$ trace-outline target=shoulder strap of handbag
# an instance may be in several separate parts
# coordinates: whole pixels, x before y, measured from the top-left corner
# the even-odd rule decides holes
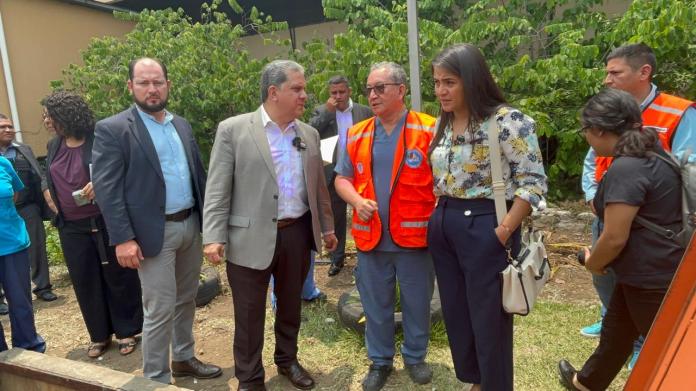
[[[487,122],[487,130],[489,142],[490,160],[491,167],[492,187],[498,224],[501,224],[507,212],[507,207],[505,197],[505,192],[506,186],[503,180],[502,167],[502,162],[498,132],[498,125],[496,120],[498,109],[489,118]]]
[[[678,232],[668,229],[650,221],[642,216],[636,215],[634,219],[638,224],[668,239],[673,240]],[[651,152],[647,152],[648,156],[652,156],[661,160],[668,164],[677,174],[681,182],[681,171],[678,163],[673,160],[672,156],[666,157],[659,153]],[[687,196],[682,182],[682,198],[688,197]]]

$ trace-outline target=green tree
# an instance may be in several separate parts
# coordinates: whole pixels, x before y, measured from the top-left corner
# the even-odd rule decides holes
[[[662,90],[695,99],[696,92],[696,0],[635,0],[620,17],[610,18],[601,11],[602,0],[419,0],[419,22],[420,68],[424,111],[437,116],[440,107],[433,94],[430,61],[443,47],[460,42],[469,42],[481,48],[509,102],[536,119],[550,182],[550,198],[577,197],[583,157],[588,147],[577,131],[579,110],[587,99],[601,88],[604,75],[603,59],[610,50],[626,43],[645,42],[654,48],[658,57],[657,83]],[[406,65],[408,61],[406,0],[322,0],[326,18],[346,23],[347,31],[334,37],[332,41],[315,40],[304,45],[303,51],[292,50],[287,40],[278,40],[273,32],[287,27],[285,22],[275,22],[252,8],[246,16],[244,25],[233,25],[216,9],[222,0],[214,0],[212,4],[202,6],[202,22],[194,22],[181,11],[144,11],[138,15],[117,15],[138,24],[123,40],[113,38],[95,39],[83,55],[84,66],[71,65],[65,72],[64,81],[55,82],[54,87],[76,89],[83,93],[99,119],[126,108],[130,101],[125,85],[128,61],[138,56],[156,56],[167,63],[173,84],[170,108],[190,120],[204,154],[208,154],[217,122],[226,117],[255,109],[259,103],[258,78],[261,68],[269,59],[258,60],[250,57],[240,38],[250,30],[261,32],[267,40],[287,49],[287,56],[306,66],[307,89],[310,93],[309,108],[327,99],[327,79],[338,72],[349,76],[354,91],[361,91],[372,63],[389,60]],[[237,12],[243,12],[235,0],[227,0]],[[365,103],[365,97],[354,94],[354,99]]]
[[[169,78],[173,81],[168,109],[190,120],[203,154],[206,159],[212,146],[216,126],[222,119],[235,114],[253,110],[259,105],[260,96],[258,80],[264,61],[250,57],[240,38],[247,34],[248,28],[268,35],[268,39],[275,40],[273,32],[286,28],[286,23],[272,21],[270,17],[263,18],[254,8],[249,12],[247,25],[232,25],[225,14],[217,11],[221,0],[216,0],[210,5],[202,5],[202,22],[195,22],[181,10],[145,11],[138,13],[115,13],[117,18],[136,22],[135,28],[122,39],[111,37],[92,40],[88,48],[82,53],[83,65],[71,65],[64,72],[64,80],[53,81],[53,88],[69,88],[81,92],[99,119],[110,116],[126,108],[132,103],[126,85],[129,61],[142,56],[156,57],[167,65]]]
[[[527,0],[501,0],[459,1],[423,0],[418,2],[420,62],[424,111],[437,115],[439,108],[433,94],[430,61],[443,47],[460,42],[473,43],[482,49],[499,84],[512,104],[536,119],[550,182],[550,197],[555,199],[578,195],[582,159],[589,147],[576,131],[579,127],[577,115],[584,102],[601,88],[604,75],[603,59],[610,50],[626,43],[645,42],[655,48],[659,62],[656,80],[661,89],[692,98],[696,97],[695,71],[696,41],[696,1],[634,1],[622,16],[612,19],[600,11],[602,0],[551,0],[531,2]],[[347,23],[349,27],[346,33],[335,37],[331,47],[319,42],[310,44],[302,63],[318,64],[309,81],[318,88],[326,88],[311,78],[323,81],[332,73],[343,72],[352,79],[355,86],[365,82],[368,64],[385,59],[407,64],[406,10],[405,1],[355,0],[323,0],[326,17]]]

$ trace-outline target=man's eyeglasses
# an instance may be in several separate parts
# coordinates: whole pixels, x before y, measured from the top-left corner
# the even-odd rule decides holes
[[[367,86],[364,88],[364,92],[365,96],[369,96],[372,91],[373,89],[377,95],[382,95],[385,91],[386,86],[393,85],[399,85],[402,83],[385,83],[383,84],[378,84],[374,86]]]

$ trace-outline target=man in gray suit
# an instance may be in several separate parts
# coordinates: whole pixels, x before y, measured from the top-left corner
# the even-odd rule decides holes
[[[325,104],[316,107],[309,122],[319,133],[321,140],[338,135],[337,144],[335,148],[332,163],[325,166],[325,173],[332,203],[332,207],[335,223],[335,230],[338,241],[337,249],[331,252],[331,265],[328,271],[328,276],[334,276],[340,272],[344,265],[346,236],[346,213],[347,203],[335,192],[334,183],[336,175],[334,171],[337,160],[337,151],[342,150],[345,146],[347,130],[354,125],[373,116],[372,110],[366,106],[352,101],[350,84],[347,78],[340,74],[329,79],[328,83],[330,96]]]
[[[267,288],[271,274],[275,280],[274,292],[278,299],[274,326],[276,343],[274,358],[279,373],[287,377],[296,388],[312,389],[315,381],[297,360],[297,337],[300,325],[302,284],[308,271],[310,251],[320,249],[322,237],[328,251],[335,249],[336,245],[330,199],[326,185],[320,151],[320,139],[315,129],[296,119],[303,113],[306,100],[304,69],[293,61],[278,60],[265,65],[261,78],[261,105],[257,111],[229,118],[219,124],[210,161],[204,212],[203,239],[205,256],[216,264],[227,258],[227,274],[233,297],[235,328],[233,349],[235,365],[235,375],[239,381],[239,390],[265,390],[262,357]]]
[[[168,384],[173,376],[192,376],[196,378],[212,378],[222,374],[221,368],[199,361],[194,355],[193,323],[201,262],[201,216],[206,178],[198,147],[189,122],[165,109],[171,84],[164,64],[150,57],[130,61],[128,88],[136,104],[130,108],[97,123],[93,148],[93,184],[96,197],[106,223],[111,245],[115,246],[116,255],[120,266],[137,269],[141,283],[144,318],[143,331],[143,373],[145,377]],[[170,344],[172,353],[172,360],[170,368]]]
[[[9,159],[25,186],[24,190],[19,192],[15,204],[18,212],[25,221],[31,242],[29,249],[29,256],[31,272],[31,278],[35,286],[33,293],[40,299],[44,301],[52,301],[58,298],[52,291],[52,287],[50,283],[48,259],[46,249],[46,234],[43,221],[51,218],[53,213],[44,198],[48,191],[43,172],[30,147],[15,140],[16,131],[11,120],[4,115],[0,113],[0,155]],[[4,294],[0,284],[0,314],[7,314],[8,310],[4,300]]]

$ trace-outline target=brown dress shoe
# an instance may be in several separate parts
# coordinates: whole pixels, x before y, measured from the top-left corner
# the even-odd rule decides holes
[[[171,365],[172,375],[174,377],[192,376],[197,379],[204,379],[213,378],[221,375],[223,370],[219,367],[211,364],[206,364],[202,362],[195,357],[192,357],[191,359],[183,361],[172,361]]]
[[[303,390],[308,390],[314,388],[315,383],[313,379],[310,375],[298,362],[295,362],[289,366],[285,367],[278,366],[278,373],[288,378],[293,385],[297,388]]]

